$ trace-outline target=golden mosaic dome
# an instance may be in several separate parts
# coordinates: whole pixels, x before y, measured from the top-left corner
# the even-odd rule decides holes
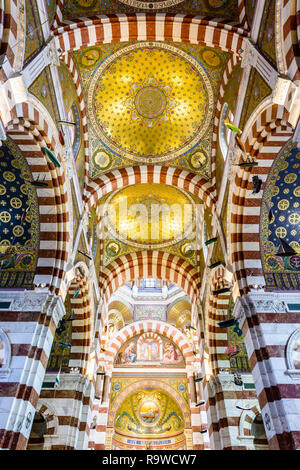
[[[212,86],[207,74],[198,61],[183,51],[169,44],[145,42],[131,45],[121,49],[104,60],[93,75],[88,88],[88,103],[90,120],[96,134],[103,144],[119,155],[146,163],[164,161],[182,154],[193,148],[208,130],[212,119],[214,103]]]
[[[185,192],[174,187],[162,184],[139,184],[130,186],[113,193],[107,201],[104,210],[106,225],[110,234],[114,237],[122,241],[131,246],[139,247],[156,248],[166,246],[179,241],[190,234],[193,228],[195,213],[195,207],[192,198]]]

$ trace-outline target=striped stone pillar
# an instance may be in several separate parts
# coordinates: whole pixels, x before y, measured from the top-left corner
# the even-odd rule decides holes
[[[90,442],[89,443],[89,447],[95,450],[105,450],[106,440],[106,434],[108,419],[109,406],[110,402],[111,382],[111,371],[107,371],[104,378],[103,385],[102,398],[98,400],[96,398],[93,408],[93,413],[96,418],[95,424],[95,428],[91,434]]]
[[[253,380],[251,374],[241,374],[243,385],[236,385],[234,379],[234,375],[228,372],[226,373],[221,373],[211,378],[208,387],[210,416],[212,423],[210,432],[211,436],[211,444],[213,449],[218,450],[247,450],[245,444],[239,437],[240,432],[239,430],[241,417],[243,410],[250,409],[255,406],[259,406],[255,390],[250,390],[246,389],[245,384],[252,384]]]
[[[300,370],[296,360],[300,334],[300,305],[298,293],[267,293],[262,291],[256,292],[252,291],[239,299],[235,308],[234,314],[243,330],[250,363],[270,449],[279,450],[291,450],[300,448]]]
[[[42,290],[40,292],[34,291],[13,292],[9,291],[0,293],[0,326],[5,342],[4,354],[6,365],[6,373],[0,376],[0,448],[25,450],[30,433],[50,351],[56,326],[65,313],[64,306],[61,298]]]
[[[188,386],[190,406],[191,418],[191,424],[192,428],[191,430],[193,446],[193,450],[202,450],[210,448],[208,428],[208,423],[206,410],[205,403],[202,397],[203,395],[202,391],[198,391],[194,380],[194,373],[188,368],[187,372],[188,380]],[[203,404],[199,405],[203,400]]]
[[[55,415],[58,420],[58,427],[56,433],[55,442],[52,443],[51,450],[80,450],[88,448],[89,430],[89,423],[90,419],[89,414],[91,389],[92,385],[87,376],[80,373],[65,373],[60,375],[60,384],[56,390],[51,387],[55,382],[56,374],[49,374],[47,373],[40,396],[43,403],[47,403],[48,406],[55,411]]]

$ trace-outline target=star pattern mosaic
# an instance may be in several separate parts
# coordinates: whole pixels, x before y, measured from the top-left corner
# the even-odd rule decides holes
[[[276,159],[268,178],[263,200],[261,219],[261,246],[264,270],[268,287],[272,289],[299,289],[300,283],[300,170],[300,150],[295,143],[290,143],[285,146]],[[280,239],[283,239],[295,252],[295,256],[277,256],[277,252],[283,252]]]
[[[0,256],[12,255],[0,261],[0,287],[31,287],[34,275],[39,242],[39,215],[38,206],[35,188],[28,183],[32,180],[31,174],[26,162],[13,142],[8,139],[0,149],[0,166],[2,177],[0,188]]]
[[[147,162],[161,164],[167,161],[169,165],[184,168],[210,178],[210,160],[213,120],[194,147],[178,153],[172,151],[166,156],[166,150],[180,147],[192,140],[192,136],[197,134],[197,121],[208,122],[208,114],[204,111],[207,104],[206,84],[212,91],[213,114],[225,65],[229,57],[228,53],[197,45],[180,43],[172,43],[172,53],[167,50],[154,49],[146,51],[142,47],[131,54],[123,55],[124,49],[136,43],[105,44],[73,52],[73,59],[77,65],[87,105],[91,80],[97,73],[101,79],[97,91],[98,103],[91,94],[88,109],[88,119],[90,119],[94,106],[101,120],[102,129],[100,133],[97,123],[89,126],[90,159],[89,174],[92,179],[109,170],[139,164],[144,157]],[[143,105],[142,100],[138,102],[136,94],[140,91],[144,83],[144,94],[152,86],[154,103],[162,93],[162,113],[154,118],[137,115],[135,105]],[[193,64],[197,64],[206,80],[203,85]],[[111,60],[108,69],[104,67],[106,60],[119,51],[115,61]],[[188,112],[180,116],[179,102],[188,108]],[[151,61],[159,55],[165,63],[156,62],[151,65]],[[100,74],[99,67],[106,70],[107,76]],[[200,91],[194,90],[196,82],[202,87]],[[203,105],[202,112],[196,106]],[[195,94],[199,93],[197,99],[192,99]],[[146,142],[148,155],[145,157]],[[185,60],[186,57],[191,59],[191,63]],[[166,48],[171,44],[166,43]],[[123,148],[119,147],[120,141]]]

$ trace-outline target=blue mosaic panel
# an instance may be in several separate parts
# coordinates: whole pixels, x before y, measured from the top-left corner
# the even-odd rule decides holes
[[[295,143],[289,142],[282,150],[277,157],[269,175],[264,193],[261,216],[260,238],[263,268],[267,285],[270,290],[294,290],[300,288],[300,170],[300,150]],[[293,256],[278,256],[278,253],[282,253],[283,249],[281,245],[281,240],[288,244],[291,249],[295,252]]]
[[[20,287],[31,288],[33,281],[37,259],[39,243],[39,215],[37,198],[35,189],[30,183],[33,179],[26,161],[17,147],[11,140],[7,140],[4,145],[0,148],[0,166],[1,174],[0,197],[0,288]]]

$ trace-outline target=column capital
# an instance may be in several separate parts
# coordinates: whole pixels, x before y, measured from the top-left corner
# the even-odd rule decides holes
[[[254,315],[258,312],[261,313],[288,313],[289,311],[287,303],[299,303],[299,295],[294,293],[288,293],[264,292],[251,292],[239,298],[241,306],[237,308],[237,313],[243,309],[247,317]]]
[[[53,294],[48,291],[44,291],[40,290],[41,291],[4,291],[0,292],[0,302],[7,304],[5,308],[6,311],[39,312],[40,312],[52,317],[56,325],[64,314],[65,310],[63,302],[60,296]]]

